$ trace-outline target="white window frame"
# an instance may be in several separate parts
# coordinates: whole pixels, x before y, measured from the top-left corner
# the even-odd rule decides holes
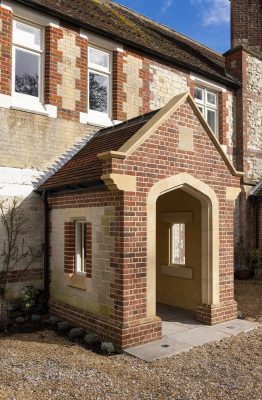
[[[174,223],[170,224],[170,265],[173,266],[185,266],[186,264],[186,224],[183,222],[172,222]],[[175,240],[174,229],[175,225],[183,225],[184,227],[184,252],[185,256],[184,257],[184,261],[180,263],[180,262],[175,261]]]
[[[75,221],[75,273],[78,274],[82,275],[86,275],[86,226],[87,226],[85,221]],[[79,236],[79,232],[81,229],[81,236]]]
[[[17,107],[23,109],[27,109],[40,112],[44,111],[43,105],[44,95],[44,55],[45,49],[44,30],[42,26],[21,19],[15,18],[13,26],[13,45],[12,56],[13,60],[12,65],[12,106]],[[33,96],[15,92],[15,76],[16,54],[16,49],[20,49],[24,51],[29,53],[38,55],[40,59],[39,66],[39,80],[38,97]],[[15,27],[17,22],[40,30],[40,49],[38,49],[28,46],[20,44],[15,42],[14,37]]]
[[[104,48],[99,47],[91,44],[89,44],[88,49],[88,75],[87,79],[88,83],[88,119],[98,123],[98,125],[108,125],[109,120],[111,120],[112,110],[112,52]],[[89,73],[91,72],[97,73],[99,74],[108,76],[108,93],[107,106],[108,112],[102,112],[89,109]],[[91,63],[90,62],[90,49],[95,49],[104,53],[108,54],[108,69],[106,68],[100,67]]]
[[[205,87],[199,85],[195,85],[195,90],[198,89],[202,91],[203,93],[203,98],[202,100],[198,99],[194,96],[195,97],[195,101],[203,116],[207,123],[207,117],[208,111],[213,111],[215,114],[215,130],[214,130],[210,127],[214,134],[218,137],[219,129],[219,120],[218,99],[218,92],[215,91]],[[215,105],[211,103],[208,102],[208,93],[213,93],[211,94],[215,95],[216,103]]]

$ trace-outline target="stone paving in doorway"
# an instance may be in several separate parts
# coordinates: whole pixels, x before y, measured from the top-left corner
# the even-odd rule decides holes
[[[212,326],[208,326],[196,321],[194,313],[186,310],[165,305],[157,304],[157,314],[162,320],[162,339],[143,345],[130,348],[125,351],[128,354],[149,362],[175,355],[185,351],[188,351],[194,347],[203,345],[212,342],[221,340],[243,332],[248,332],[256,328],[260,323],[256,323],[237,319]]]

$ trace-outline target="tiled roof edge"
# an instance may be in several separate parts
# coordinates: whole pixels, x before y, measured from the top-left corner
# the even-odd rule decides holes
[[[152,23],[156,24],[155,25],[165,29],[180,36],[193,43],[194,43],[203,48],[214,53],[214,54],[224,59],[223,54],[199,42],[180,32],[164,24],[154,20],[143,14],[126,6],[119,3],[117,3],[113,0],[111,1],[116,4],[115,5],[125,9],[132,13],[137,15]]]
[[[35,190],[37,190],[50,178],[59,170],[78,153],[87,143],[91,141],[98,132],[94,131],[93,130],[93,134],[89,132],[89,135],[84,138],[83,138],[72,147],[60,156],[47,170],[43,171],[42,175],[34,182],[33,183]]]

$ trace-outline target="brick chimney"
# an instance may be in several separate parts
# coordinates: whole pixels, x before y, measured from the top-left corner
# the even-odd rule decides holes
[[[241,44],[259,53],[262,53],[262,0],[231,0],[231,47],[232,49],[236,47]]]

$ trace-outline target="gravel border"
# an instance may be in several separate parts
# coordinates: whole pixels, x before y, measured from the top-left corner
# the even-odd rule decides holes
[[[68,341],[51,330],[46,330],[33,333],[18,334],[7,337],[0,337],[0,400],[48,400],[52,399],[67,400],[75,399],[90,400],[196,400],[262,400],[262,325],[255,330],[247,334],[241,334],[228,339],[202,346],[168,359],[157,361],[149,364],[124,354],[107,357],[92,352]],[[247,312],[259,319],[261,309],[257,309],[257,301],[262,286],[254,284],[250,281],[236,285],[237,297],[243,312]],[[247,296],[248,301],[244,303]]]

